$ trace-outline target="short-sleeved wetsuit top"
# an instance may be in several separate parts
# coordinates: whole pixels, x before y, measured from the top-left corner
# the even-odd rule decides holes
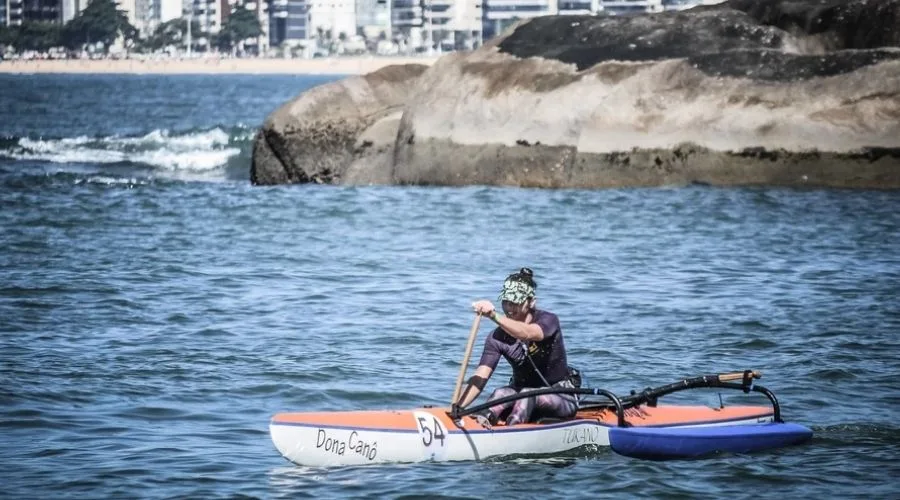
[[[487,337],[479,364],[488,366],[495,371],[501,356],[509,362],[513,369],[513,386],[517,388],[531,387],[536,388],[546,386],[525,355],[525,346],[528,345],[528,353],[536,366],[541,372],[548,383],[552,385],[567,378],[568,374],[566,353],[558,316],[550,312],[534,309],[532,321],[540,326],[544,334],[544,340],[537,342],[527,342],[520,341],[506,333],[502,328],[498,327]]]

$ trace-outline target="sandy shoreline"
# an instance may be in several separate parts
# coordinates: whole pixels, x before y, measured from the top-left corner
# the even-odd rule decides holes
[[[346,75],[365,74],[389,65],[414,63],[431,65],[437,57],[371,57],[351,58],[298,59],[201,59],[179,60],[140,60],[134,59],[118,60],[0,60],[0,73],[62,73],[99,74],[305,74]]]

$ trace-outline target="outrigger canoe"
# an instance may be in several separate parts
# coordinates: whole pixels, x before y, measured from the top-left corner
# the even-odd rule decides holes
[[[652,459],[690,458],[721,452],[744,453],[793,445],[810,439],[813,431],[803,426],[783,422],[778,401],[770,391],[752,382],[760,372],[749,371],[696,377],[621,397],[602,389],[574,388],[545,388],[526,394],[516,394],[502,400],[510,401],[543,393],[567,393],[585,396],[575,417],[567,420],[547,420],[511,426],[498,424],[487,430],[471,416],[487,407],[487,403],[465,409],[428,407],[406,410],[279,413],[270,421],[270,432],[274,445],[285,458],[299,465],[316,466],[351,465],[397,462],[482,460],[494,457],[558,454],[585,447],[611,447],[614,452],[633,457]],[[719,407],[659,405],[657,400],[666,394],[702,387],[724,388],[763,393],[772,405]]]

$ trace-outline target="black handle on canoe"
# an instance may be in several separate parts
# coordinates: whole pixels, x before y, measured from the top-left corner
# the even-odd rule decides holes
[[[746,393],[751,392],[758,392],[765,395],[770,401],[773,407],[773,420],[778,423],[783,423],[780,406],[774,394],[769,390],[763,386],[755,385],[749,387],[745,385],[741,384],[727,383],[727,382],[713,387],[721,387],[742,390]]]

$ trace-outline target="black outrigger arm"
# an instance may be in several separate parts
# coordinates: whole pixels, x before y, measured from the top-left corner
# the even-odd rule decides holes
[[[773,405],[773,418],[775,422],[783,422],[778,401],[772,392],[764,387],[753,384],[753,380],[761,377],[761,373],[757,371],[745,370],[747,371],[724,374],[706,375],[685,379],[678,382],[655,388],[647,388],[640,392],[633,391],[630,395],[620,398],[622,406],[626,409],[645,404],[651,407],[655,407],[660,397],[684,390],[699,388],[724,388],[741,390],[745,393],[758,392],[765,395]],[[581,404],[580,409],[590,409],[609,408],[608,403],[604,402]],[[733,380],[740,380],[740,383],[730,382]]]
[[[598,401],[582,402],[578,405],[580,410],[593,409],[615,409],[618,427],[630,427],[629,423],[625,421],[625,410],[645,404],[652,407],[656,406],[660,397],[680,391],[698,388],[724,388],[740,390],[746,393],[757,392],[765,395],[773,405],[773,418],[775,422],[783,423],[779,404],[773,393],[764,387],[754,384],[752,380],[761,378],[761,372],[746,370],[739,372],[698,376],[655,388],[648,388],[638,393],[633,390],[629,396],[620,397],[609,391],[601,389],[562,387],[549,387],[520,392],[488,402],[463,409],[454,404],[448,414],[454,420],[482,411],[496,405],[544,394],[571,394],[603,396],[610,401]],[[738,379],[739,383],[731,382]]]
[[[547,387],[533,390],[524,391],[481,404],[462,409],[457,405],[452,405],[451,410],[448,414],[453,420],[458,420],[462,417],[477,413],[496,405],[531,397],[546,394],[569,394],[603,396],[609,399],[616,411],[617,416],[618,426],[623,427],[630,426],[625,420],[624,411],[625,407],[618,397],[612,392],[601,389],[578,388],[568,387]],[[611,403],[604,403],[604,407],[609,407]]]

